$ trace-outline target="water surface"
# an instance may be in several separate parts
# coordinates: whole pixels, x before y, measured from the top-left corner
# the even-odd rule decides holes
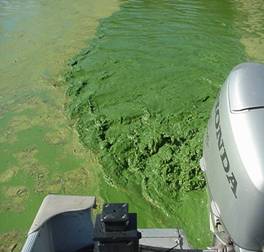
[[[263,52],[263,4],[260,0],[248,1],[179,1],[143,1],[139,0],[124,2],[119,12],[117,0],[88,1],[14,0],[0,0],[0,159],[0,250],[18,251],[42,199],[48,193],[96,195],[100,206],[103,201],[129,202],[131,210],[139,212],[139,223],[141,227],[152,226],[183,227],[193,245],[203,247],[210,243],[206,192],[202,189],[204,182],[197,162],[201,154],[202,137],[211,106],[224,79],[234,65],[246,60],[264,61]],[[75,120],[79,120],[77,126],[82,142],[100,156],[101,168],[96,157],[80,145],[78,136],[73,129],[74,122],[69,122],[66,117],[64,105],[65,101],[62,73],[69,58],[85,47],[81,54],[72,60],[73,72],[68,74],[68,79],[71,83],[69,109]],[[91,42],[100,18],[113,14],[110,18],[101,21],[95,39]]]
[[[168,217],[159,219],[164,221],[155,225],[172,225],[182,227],[193,245],[199,247],[207,246],[210,241],[207,206],[207,196],[204,190],[205,182],[198,163],[202,153],[202,140],[209,114],[218,91],[227,75],[235,65],[247,60],[244,44],[241,43],[242,26],[238,26],[237,22],[241,17],[236,4],[230,1],[154,1],[134,0],[123,4],[120,10],[102,21],[98,28],[97,35],[88,48],[72,60],[72,71],[68,73],[67,78],[69,85],[68,95],[70,95],[69,112],[76,121],[81,140],[85,145],[99,153],[104,172],[104,176],[108,184],[126,188],[130,191],[138,190],[144,195],[145,199],[161,209]],[[101,193],[109,199],[117,197],[106,191]]]
[[[60,75],[64,71],[67,60],[80,50],[94,34],[100,18],[107,16],[118,9],[119,2],[114,0],[90,1],[85,0],[67,1],[0,0],[0,132],[0,251],[7,251],[19,250],[28,229],[44,196],[49,193],[86,194],[96,195],[97,182],[91,174],[90,167],[98,167],[95,157],[81,147],[77,136],[66,117],[64,111],[65,98]]]

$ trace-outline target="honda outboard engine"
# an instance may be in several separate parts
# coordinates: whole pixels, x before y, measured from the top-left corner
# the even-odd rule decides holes
[[[211,227],[218,240],[228,248],[232,247],[237,251],[251,250],[252,251],[261,251],[264,247],[264,65],[252,63],[244,63],[234,68],[225,82],[216,101],[212,112],[204,142],[203,158],[201,160],[201,166],[205,173],[207,182],[211,205]]]

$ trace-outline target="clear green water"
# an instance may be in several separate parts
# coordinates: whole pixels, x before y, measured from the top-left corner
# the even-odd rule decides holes
[[[247,59],[264,62],[263,29],[264,16],[262,0],[244,1],[179,1],[124,1],[119,11],[117,1],[104,0],[98,1],[69,1],[0,0],[0,193],[0,251],[18,251],[29,227],[44,196],[49,193],[96,195],[100,206],[103,201],[129,202],[131,210],[139,212],[139,223],[140,227],[153,226],[183,227],[190,241],[194,246],[203,247],[211,242],[208,228],[207,195],[202,188],[204,184],[197,162],[201,154],[202,136],[214,98],[225,77],[234,65]],[[68,109],[76,122],[82,143],[94,149],[96,156],[80,145],[78,136],[73,129],[74,123],[65,117],[64,83],[60,73],[65,71],[65,62],[80,49],[89,47],[72,60],[73,68],[67,77],[70,85]],[[101,21],[94,40],[87,40],[94,36],[99,18],[110,15],[115,11],[112,16]]]

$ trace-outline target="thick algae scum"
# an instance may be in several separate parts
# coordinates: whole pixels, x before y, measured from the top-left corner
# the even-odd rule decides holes
[[[99,153],[104,172],[104,176],[109,185],[125,188],[131,192],[137,188],[149,202],[158,207],[169,216],[166,223],[184,228],[191,243],[196,246],[203,246],[209,243],[208,219],[206,193],[204,189],[205,181],[198,164],[201,156],[202,140],[210,110],[219,88],[232,67],[245,59],[244,52],[237,29],[233,26],[236,12],[232,3],[225,1],[143,1],[137,0],[124,3],[119,11],[102,21],[92,45],[71,61],[72,69],[66,77],[69,84],[68,94],[71,98],[69,104],[69,112],[76,121],[79,134],[83,143]],[[101,193],[111,200],[111,195],[106,191]]]

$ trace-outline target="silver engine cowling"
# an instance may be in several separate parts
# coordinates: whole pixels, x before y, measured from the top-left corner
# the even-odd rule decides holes
[[[245,63],[239,65],[233,69],[224,84],[222,88],[212,111],[204,141],[203,157],[201,160],[201,166],[205,173],[211,204],[211,225],[217,238],[224,244],[233,244],[236,250],[242,250],[261,251],[264,247],[264,65],[252,63]]]

